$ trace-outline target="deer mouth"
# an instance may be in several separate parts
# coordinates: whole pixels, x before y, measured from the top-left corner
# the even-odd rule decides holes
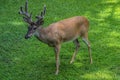
[[[25,39],[31,38],[27,35],[26,34]]]

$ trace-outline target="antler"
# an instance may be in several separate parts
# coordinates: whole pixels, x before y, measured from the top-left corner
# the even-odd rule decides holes
[[[43,21],[44,23],[43,19],[46,12],[46,5],[44,5],[44,8],[40,15],[36,16],[36,18],[39,19],[35,22],[39,25],[43,24]]]
[[[24,21],[30,24],[32,23],[32,13],[29,14],[28,11],[28,0],[26,0],[25,5],[25,11],[23,11],[23,7],[20,7],[20,9],[19,14],[23,15],[23,17]]]

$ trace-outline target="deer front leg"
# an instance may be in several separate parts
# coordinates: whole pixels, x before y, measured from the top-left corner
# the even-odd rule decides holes
[[[73,63],[77,53],[80,46],[78,39],[77,39],[73,41],[75,45],[75,47],[76,47],[72,57],[70,63],[71,65]]]
[[[58,75],[59,71],[60,60],[59,59],[60,47],[60,45],[56,45],[55,48],[55,54],[56,66],[56,70],[55,74]]]

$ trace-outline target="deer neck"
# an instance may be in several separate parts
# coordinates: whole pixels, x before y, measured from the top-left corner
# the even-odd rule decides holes
[[[44,33],[45,29],[40,26],[36,31],[34,34],[35,37],[39,40],[43,42],[45,42],[44,38],[45,34]]]
[[[48,44],[49,46],[54,47],[54,44],[49,40],[48,35],[47,28],[41,28],[43,27],[39,28],[38,28],[35,33],[34,36],[39,40],[44,43]],[[47,32],[47,33],[46,34],[46,32]]]

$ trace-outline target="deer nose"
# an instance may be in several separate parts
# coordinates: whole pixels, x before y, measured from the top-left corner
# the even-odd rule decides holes
[[[25,39],[28,39],[30,37],[27,35],[26,34]]]

